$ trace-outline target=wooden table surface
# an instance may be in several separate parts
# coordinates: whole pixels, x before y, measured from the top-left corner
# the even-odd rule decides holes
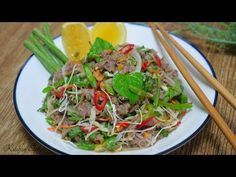
[[[13,89],[16,77],[22,65],[31,53],[23,47],[23,42],[29,35],[34,27],[41,27],[42,23],[0,23],[0,120],[0,154],[53,154],[53,153],[41,145],[28,134],[19,120],[13,104]],[[217,48],[215,45],[207,43],[197,38],[187,31],[183,35],[197,46],[209,60],[215,70],[218,80],[236,97],[236,54],[229,53]],[[192,140],[177,150],[170,154],[206,154],[210,155],[215,154],[219,155],[222,154],[236,154],[236,153],[226,139],[214,122],[210,121],[202,131]],[[236,111],[219,95],[216,107],[234,132],[236,133]],[[61,23],[51,23],[52,27],[53,35],[57,35],[60,34],[61,27]],[[167,30],[172,30],[177,29],[182,25],[175,23],[163,23]]]

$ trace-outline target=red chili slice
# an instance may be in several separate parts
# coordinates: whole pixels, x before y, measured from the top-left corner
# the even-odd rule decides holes
[[[62,98],[64,95],[65,90],[66,92],[66,87],[61,87],[60,89],[56,90],[57,89],[52,90],[52,93],[58,98]]]
[[[152,117],[154,116],[150,117],[145,120],[139,125],[136,126],[136,129],[138,129],[142,128],[148,124],[154,117]]]
[[[98,111],[102,111],[104,108],[108,99],[107,95],[103,92],[101,91],[95,90],[94,93],[94,104],[96,108]],[[98,102],[102,101],[101,102],[101,103]]]
[[[144,70],[144,72],[147,68],[149,64],[149,62],[148,61],[144,61],[142,64],[142,70]]]
[[[161,59],[156,55],[154,55],[154,58],[156,62],[159,67],[162,67]]]
[[[130,51],[134,49],[134,44],[128,44],[126,45],[119,50],[119,52],[123,53],[121,54],[126,54],[130,52]]]
[[[85,127],[81,126],[80,125],[80,129],[85,133],[89,133],[96,129],[98,128],[94,126],[93,125],[90,131]]]

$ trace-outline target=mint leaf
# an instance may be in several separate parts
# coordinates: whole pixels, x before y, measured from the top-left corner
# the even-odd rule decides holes
[[[108,42],[98,37],[97,37],[88,54],[88,58],[96,58],[94,59],[98,62],[102,59],[99,55],[105,50],[112,49],[110,50],[114,50],[114,47]]]
[[[138,72],[134,73],[126,74],[123,74],[119,73],[114,76],[112,85],[115,91],[120,95],[126,98],[128,98],[131,103],[132,104],[133,104],[138,101],[139,97],[139,96],[131,91],[130,91],[129,87],[132,86],[138,89],[143,89],[143,77],[142,73]]]

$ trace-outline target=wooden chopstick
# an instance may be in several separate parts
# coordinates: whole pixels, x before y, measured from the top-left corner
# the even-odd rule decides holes
[[[156,23],[156,25],[159,29],[165,38],[166,38],[173,43],[176,48],[181,52],[196,69],[202,74],[223,97],[236,109],[236,99],[225,87],[208,72],[196,59],[179,44],[176,41],[172,36],[168,34],[160,24]]]
[[[159,33],[156,29],[155,24],[151,23],[148,23],[152,30],[157,40],[158,38],[159,40],[164,47],[175,64],[186,80],[198,98],[205,108],[209,113],[217,125],[223,133],[227,139],[231,144],[236,151],[236,137],[229,127],[228,126],[222,117],[210,102],[206,95],[204,93],[198,85],[194,80],[191,75],[187,70],[183,63],[177,56],[174,51],[173,51],[169,45]]]

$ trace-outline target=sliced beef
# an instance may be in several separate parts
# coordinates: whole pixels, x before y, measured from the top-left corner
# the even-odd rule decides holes
[[[127,115],[129,112],[130,104],[129,103],[126,103],[122,104],[118,106],[117,107],[116,109],[118,114],[122,116],[123,115]]]
[[[172,70],[168,63],[164,60],[162,60],[162,68],[165,72],[169,73],[171,70],[172,72]]]
[[[65,138],[68,133],[70,130],[71,129],[64,129],[66,128],[62,129],[61,136],[62,134],[62,138]]]
[[[145,56],[145,52],[139,50],[138,52],[140,55],[143,60]]]
[[[135,65],[132,64],[128,62],[127,61],[124,65],[123,69],[122,69],[121,73],[129,73],[135,71],[135,67],[136,69]]]
[[[178,74],[177,70],[173,70],[170,74],[169,77],[172,79],[176,78],[178,75]]]
[[[73,68],[75,64],[74,64],[70,62],[69,62],[63,66],[64,72],[66,76],[72,75],[71,74],[73,70]],[[57,82],[63,78],[62,69],[59,69],[57,72],[56,71],[53,77],[54,79],[54,82]],[[77,63],[75,69],[74,74],[78,74],[79,73],[84,74],[83,65],[81,64],[78,65]]]
[[[111,100],[114,105],[118,106],[120,102],[119,99],[115,96],[111,96]]]
[[[79,73],[84,72],[82,64],[78,64],[80,65],[76,64],[72,63],[73,62],[68,62],[64,67],[64,72],[66,76],[72,75],[71,74],[73,70],[74,65],[75,67],[74,74],[78,74]]]
[[[56,72],[55,71],[53,78],[55,83],[56,82],[57,82],[63,78],[62,74],[62,70],[60,69]]]
[[[100,69],[104,69],[110,72],[114,73],[116,70],[116,59],[104,59],[100,62],[95,64],[94,67],[95,68]]]
[[[92,106],[93,106],[89,101],[85,100],[86,101],[82,101],[78,106],[77,109],[79,114],[82,118],[89,117],[91,113]]]
[[[96,69],[100,69],[104,70],[104,69],[110,72],[114,73],[116,70],[117,64],[117,60],[123,55],[118,52],[114,51],[111,54],[107,53],[101,54],[101,55],[103,59],[99,62],[94,65],[95,70]]]
[[[93,141],[95,144],[102,144],[104,141],[103,135],[99,134],[97,135],[96,136]]]
[[[57,112],[55,113],[54,113],[50,116],[54,121],[55,126],[56,125],[62,120],[63,116],[61,113]]]
[[[70,121],[66,116],[62,124],[63,125],[73,125],[75,123],[72,121]]]
[[[94,94],[94,89],[80,89],[81,95],[83,95],[84,96],[86,100],[91,101],[93,100]]]
[[[139,102],[132,106],[129,111],[131,113],[137,111],[140,107],[141,101],[139,101]]]

